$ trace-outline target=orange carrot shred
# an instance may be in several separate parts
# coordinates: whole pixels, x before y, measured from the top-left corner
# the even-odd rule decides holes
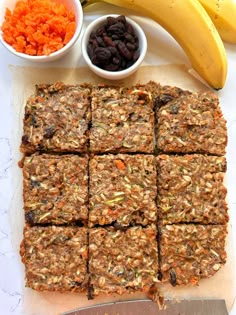
[[[58,3],[54,0],[28,0],[24,1],[20,0],[16,2],[14,10],[12,11],[7,8],[5,14],[5,18],[1,28],[3,35],[3,39],[17,51],[20,52],[35,56],[48,55],[60,49],[70,41],[74,34],[76,29],[75,18],[75,14],[67,9],[64,5]]]
[[[88,257],[88,250],[86,250],[82,252],[81,255],[83,258],[83,259],[87,259]]]
[[[120,160],[115,160],[114,162],[117,168],[121,170],[124,170],[125,168],[125,164]]]

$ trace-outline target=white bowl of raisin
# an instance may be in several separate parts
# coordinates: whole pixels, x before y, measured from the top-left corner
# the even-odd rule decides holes
[[[106,15],[95,20],[89,24],[82,38],[82,54],[89,68],[100,77],[112,80],[118,80],[127,77],[136,72],[142,63],[145,57],[147,49],[147,40],[145,34],[140,26],[133,20],[123,15]]]

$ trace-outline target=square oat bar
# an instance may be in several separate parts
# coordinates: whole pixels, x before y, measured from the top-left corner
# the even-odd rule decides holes
[[[54,226],[42,227],[36,226],[34,227],[25,227],[23,240],[21,244],[20,253],[22,258],[22,262],[25,264],[26,280],[26,286],[39,291],[47,290],[48,291],[58,291],[62,292],[67,291],[72,291],[81,292],[87,290],[88,278],[87,268],[88,246],[87,228],[77,227],[58,227]]]
[[[226,261],[225,243],[226,233],[227,235],[226,225],[202,225],[186,224],[177,225],[176,224],[163,226],[161,229],[160,242],[160,256],[162,280],[164,282],[169,281],[173,286],[177,285],[188,284],[197,285],[200,279],[204,278],[208,278],[212,276],[223,266]]]
[[[183,95],[157,110],[156,114],[157,118],[156,134],[157,148],[164,153],[203,153],[217,155],[224,155],[226,150],[227,138],[226,122],[222,114],[219,104],[219,99],[213,92],[204,92],[202,93],[193,93],[189,95]]]
[[[89,216],[89,226],[104,225],[114,223],[118,226],[127,226],[131,224],[136,224],[147,225],[151,223],[155,223],[157,218],[157,210],[155,202],[157,193],[156,188],[156,174],[155,157],[151,155],[143,155],[139,154],[135,155],[119,154],[117,155],[110,155],[96,156],[91,159],[89,163],[89,167],[90,181],[89,186],[90,196],[89,203],[90,207]]]
[[[90,132],[90,150],[94,153],[103,153],[107,152],[114,153],[125,153],[129,152],[142,153],[154,153],[154,116],[152,96],[151,92],[147,89],[136,87],[130,89],[119,87],[104,87],[98,87],[93,90],[91,103],[92,107],[92,126]]]
[[[163,224],[184,223],[219,224],[225,224],[228,220],[227,205],[225,200],[227,191],[223,183],[226,169],[226,157],[199,155],[201,154],[194,154],[192,155],[183,155],[179,156],[169,155],[159,155],[157,158],[157,169],[158,174],[157,178],[158,194],[157,201],[159,217]]]
[[[44,154],[42,155],[33,155],[25,158],[23,168],[23,194],[25,214],[25,218],[28,223],[32,225],[37,224],[65,224],[76,221],[87,222],[88,216],[88,158],[75,155],[54,155]]]
[[[89,85],[66,85],[60,82],[50,85],[40,85],[36,86],[36,93],[27,100],[25,109],[24,122],[23,120],[24,128],[20,150],[24,153],[33,153],[37,151],[58,152],[87,152],[88,148],[88,125],[90,121],[91,114],[90,107],[90,93],[91,89]]]
[[[129,228],[126,230],[117,230],[113,227],[104,228],[100,227],[90,229],[89,234],[89,262],[90,288],[94,295],[105,293],[106,294],[116,293],[120,294],[138,291],[147,291],[158,282],[157,278],[158,268],[157,240],[156,242],[157,230],[154,224],[145,228],[138,226]]]

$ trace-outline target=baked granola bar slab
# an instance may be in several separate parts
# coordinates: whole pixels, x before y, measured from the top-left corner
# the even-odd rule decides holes
[[[88,148],[88,126],[91,117],[90,104],[90,87],[88,84],[82,85],[66,85],[60,82],[50,85],[37,85],[35,94],[27,100],[23,124],[24,128],[20,150],[24,153],[32,153],[37,151],[64,152],[86,152]]]
[[[184,223],[188,223],[192,222],[204,224],[224,224],[228,221],[227,204],[225,200],[227,191],[223,183],[226,169],[226,161],[225,157],[215,156],[209,156],[196,154],[184,155],[179,156],[169,155],[159,155],[157,158],[158,180],[157,178],[158,194],[157,201],[159,217],[163,224]]]
[[[87,290],[88,278],[87,268],[88,246],[88,237],[86,228],[72,227],[58,227],[54,226],[40,227],[30,227],[26,226],[24,230],[24,237],[20,249],[20,253],[22,258],[22,262],[25,264],[26,286],[39,291],[47,290],[48,291],[74,291],[81,292]]]
[[[162,279],[163,282],[169,281],[173,286],[178,285],[184,285],[188,284],[197,285],[201,278],[208,278],[212,276],[223,266],[226,261],[225,243],[226,233],[227,235],[226,225],[200,225],[188,224],[176,225],[170,225],[162,226],[160,230],[160,263]]]
[[[151,155],[143,155],[139,154],[135,155],[121,154],[114,155],[110,154],[109,155],[97,156],[93,157],[89,163],[89,172],[90,176],[89,189],[90,196],[89,201],[89,226],[112,224],[113,223],[123,226],[127,226],[131,224],[138,224],[145,225],[156,222],[157,216],[157,209],[155,201],[157,193],[156,186],[156,172],[155,157]]]
[[[157,148],[164,153],[202,153],[218,155],[224,155],[227,142],[227,137],[226,122],[222,115],[218,98],[213,92],[201,92],[188,95],[184,95],[170,102],[166,105],[162,107],[156,112],[157,120],[157,131],[156,136],[157,144]]]
[[[92,126],[90,132],[90,150],[94,153],[107,153],[105,152],[116,153],[120,152],[123,153],[131,152],[142,153],[154,153],[154,117],[152,95],[148,88],[134,87],[130,89],[119,87],[108,87],[103,87],[93,88],[91,105],[92,107]]]
[[[43,154],[41,155],[34,155],[25,157],[23,168],[23,194],[25,214],[25,218],[28,223],[32,225],[37,224],[64,224],[77,221],[87,222],[88,216],[88,158],[75,155],[57,155]]]
[[[117,230],[113,227],[104,228],[100,227],[90,229],[89,234],[89,258],[90,290],[95,295],[104,293],[107,294],[115,293],[119,294],[130,293],[136,291],[147,291],[158,282],[157,277],[158,267],[157,240],[156,242],[157,230],[154,224],[145,228],[138,226],[129,228],[126,230]]]

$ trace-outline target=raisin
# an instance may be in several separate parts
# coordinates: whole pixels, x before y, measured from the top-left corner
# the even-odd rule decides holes
[[[71,281],[70,284],[72,287],[80,287],[81,285],[82,284],[77,281]]]
[[[95,52],[96,58],[99,63],[106,64],[108,63],[111,56],[111,51],[106,48],[101,47],[97,47],[95,50]]]
[[[123,59],[121,62],[120,69],[122,70],[126,68],[126,61]]]
[[[90,40],[95,39],[96,33],[97,32],[93,31],[90,33]]]
[[[127,45],[126,46],[131,52],[131,50],[135,50],[136,46],[133,44],[129,42],[125,44]]]
[[[40,143],[38,145],[37,143],[36,149],[39,151],[43,151],[45,149],[43,145]]]
[[[222,172],[226,172],[227,170],[227,165],[226,164],[222,166]]]
[[[29,211],[25,213],[25,218],[26,222],[32,225],[35,223],[35,216],[33,211]]]
[[[106,47],[106,45],[103,39],[101,38],[103,37],[97,36],[95,38],[98,44],[98,46],[102,47]]]
[[[116,65],[119,65],[121,60],[119,59],[121,58],[115,57],[112,58],[112,63]]]
[[[31,123],[30,124],[35,127],[37,127],[37,120],[34,114],[33,116],[32,114],[31,119]]]
[[[128,228],[128,226],[124,226],[116,222],[115,221],[114,226],[117,230],[126,231]]]
[[[166,104],[172,100],[173,100],[174,97],[168,94],[164,94],[162,95],[161,96],[161,102],[164,104]]]
[[[161,281],[163,277],[162,273],[159,271],[158,272],[158,280],[160,280]]]
[[[30,183],[33,188],[38,187],[40,187],[40,182],[36,180],[32,180],[31,178]]]
[[[109,32],[120,36],[124,34],[125,28],[124,24],[120,23],[122,22],[117,22],[117,23],[112,25],[107,29],[108,33],[109,33]]]
[[[107,25],[110,26],[116,23],[117,21],[115,17],[107,17],[106,21],[107,19]]]
[[[105,33],[106,32],[105,27],[105,25],[103,25],[97,29],[95,33],[97,36],[102,36],[104,32]]]
[[[178,114],[179,108],[180,107],[175,104],[174,104],[170,106],[170,113],[173,114]]]
[[[118,40],[120,37],[114,34],[111,35],[112,40]]]
[[[50,126],[45,129],[44,137],[48,139],[52,138],[55,132],[56,131],[54,126]]]
[[[99,63],[97,59],[95,54],[94,54],[91,59],[92,63],[95,65],[99,65]]]
[[[92,42],[92,46],[95,50],[98,46],[99,48],[99,45],[96,39],[93,39]]]
[[[103,67],[104,70],[111,71],[117,71],[119,68],[119,64],[114,64],[110,63],[112,64],[108,64]]]
[[[131,34],[134,35],[135,33],[133,27],[130,23],[127,23],[126,31]]]
[[[116,19],[119,23],[120,22],[125,25],[126,23],[126,17],[123,15],[118,16]]]
[[[29,144],[29,139],[28,135],[23,135],[22,138],[22,144],[26,145]]]
[[[88,288],[88,292],[87,290],[88,294],[87,293],[88,300],[90,300],[94,299],[94,289],[92,285],[89,285]]]
[[[30,117],[31,114],[27,111],[26,110],[24,117],[25,121],[26,120]]]
[[[117,46],[119,51],[123,57],[124,56],[126,59],[130,60],[132,58],[132,54],[131,53],[123,42],[120,41],[118,44],[118,46]]]
[[[115,47],[115,44],[109,36],[104,36],[103,39],[104,43],[108,46]]]
[[[134,36],[133,36],[129,33],[128,32],[124,34],[124,38],[129,42],[131,43],[135,43],[135,39]]]
[[[137,61],[140,55],[140,53],[139,49],[135,51],[133,55],[133,60],[134,62]]]
[[[91,60],[94,54],[92,44],[90,43],[87,48],[88,55],[90,58]]]
[[[165,105],[172,100],[173,100],[174,97],[168,94],[163,94],[161,95],[156,97],[154,101],[154,104],[157,109],[158,109]]]
[[[137,116],[139,116],[135,113],[133,112],[129,114],[128,119],[132,121],[136,121],[137,120]]]
[[[170,273],[170,282],[172,286],[176,286],[177,283],[176,274],[174,270],[171,270]]]
[[[107,48],[111,53],[112,55],[117,56],[118,54],[118,50],[114,47],[107,47]]]

